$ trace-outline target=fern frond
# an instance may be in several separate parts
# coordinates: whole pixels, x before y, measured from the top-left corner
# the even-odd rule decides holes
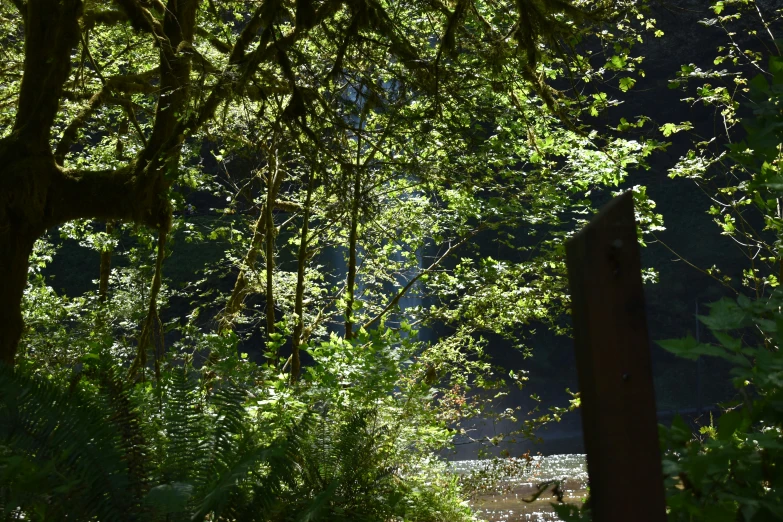
[[[174,367],[162,374],[160,384],[163,388],[161,396],[161,405],[162,415],[160,421],[159,439],[157,443],[160,457],[159,480],[163,483],[183,482],[195,485],[201,481],[200,473],[204,470],[204,462],[208,457],[208,439],[207,416],[195,380],[191,379],[187,367]]]
[[[217,519],[227,515],[229,519],[244,520],[265,520],[264,513],[270,511],[279,493],[280,485],[285,480],[279,475],[287,472],[288,464],[284,449],[278,446],[249,448],[244,445],[237,449],[237,457],[224,468],[221,474],[216,476],[201,493],[203,500],[198,506],[191,520],[204,520],[211,512]],[[250,503],[256,504],[255,513],[252,519],[237,517],[237,509]],[[265,463],[270,471],[263,477],[260,472]],[[251,502],[255,496],[256,502]]]
[[[82,520],[121,521],[134,520],[139,508],[133,495],[121,436],[114,424],[106,421],[111,415],[100,401],[84,393],[70,393],[39,377],[24,375],[2,364],[0,368],[0,445],[6,446],[10,452],[0,459],[5,468],[1,478],[7,495],[5,499],[6,510],[18,510],[31,520]],[[14,491],[21,473],[9,472],[8,464],[14,459],[24,459],[35,467],[41,488],[39,495],[17,497]]]
[[[90,372],[96,377],[99,385],[99,393],[104,399],[106,408],[111,414],[109,420],[116,428],[120,435],[122,448],[128,471],[131,489],[137,499],[142,498],[148,489],[148,482],[150,474],[150,462],[148,456],[148,446],[142,427],[142,417],[132,397],[133,386],[128,381],[123,371],[109,357],[102,357],[94,371]]]

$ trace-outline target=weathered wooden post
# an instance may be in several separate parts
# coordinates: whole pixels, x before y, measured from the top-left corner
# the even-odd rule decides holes
[[[641,273],[641,268],[632,193],[628,192],[610,201],[587,226],[567,243],[567,263],[572,302],[572,311],[584,438],[587,457],[593,520],[597,522],[666,522],[665,501],[656,412]]]

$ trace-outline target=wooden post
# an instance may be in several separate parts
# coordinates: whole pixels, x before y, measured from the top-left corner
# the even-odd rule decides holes
[[[627,192],[608,203],[591,222],[566,244],[568,273],[572,299],[572,312],[584,439],[587,457],[593,519],[597,522],[666,522],[665,501],[656,412],[637,236],[632,193]]]

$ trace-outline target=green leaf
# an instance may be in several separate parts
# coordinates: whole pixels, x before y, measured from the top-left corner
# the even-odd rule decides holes
[[[765,77],[761,73],[750,80],[749,85],[752,93],[758,95],[766,95],[769,90],[769,86]]]
[[[709,304],[710,312],[709,316],[698,316],[699,320],[708,327],[713,330],[733,330],[748,326],[749,320],[749,314],[744,310],[735,302],[727,298],[724,298],[719,301]]]
[[[610,62],[613,66],[619,69],[623,68],[627,65],[627,60],[623,57],[621,56],[615,55],[611,58]]]
[[[668,351],[686,359],[695,360],[702,355],[707,355],[721,357],[726,357],[726,352],[723,348],[708,344],[700,343],[689,335],[682,339],[673,339],[657,341],[657,344]]]
[[[685,130],[689,130],[693,128],[692,124],[689,122],[682,122],[679,124],[667,123],[660,127],[660,131],[663,133],[664,137],[668,137],[673,134]]]
[[[771,55],[768,64],[769,70],[773,75],[773,81],[775,84],[779,84],[783,83],[783,57],[779,56]]]
[[[740,349],[742,344],[741,339],[737,339],[728,334],[724,332],[717,331],[713,331],[712,333],[720,343],[722,345],[728,349],[735,351],[737,351]]]
[[[717,505],[711,505],[705,506],[702,520],[713,522],[735,522],[737,515],[737,507],[734,503],[724,502]]]
[[[166,514],[179,513],[184,511],[193,493],[193,485],[179,482],[173,482],[169,484],[164,484],[154,487],[148,492],[143,501],[144,504],[153,508],[160,514]]]
[[[671,134],[676,132],[676,125],[669,123],[663,125],[660,129],[663,134],[665,137],[669,137]]]
[[[721,440],[729,440],[742,424],[745,417],[744,410],[738,409],[723,414],[718,420],[718,438]]]
[[[669,436],[671,437],[671,441],[677,444],[686,444],[691,438],[691,427],[686,423],[682,417],[678,414],[673,418],[671,427],[668,431]],[[679,469],[679,465],[672,463],[671,467]]]
[[[632,78],[628,77],[626,77],[621,79],[619,84],[620,88],[621,91],[626,92],[633,87],[636,82],[636,80]]]

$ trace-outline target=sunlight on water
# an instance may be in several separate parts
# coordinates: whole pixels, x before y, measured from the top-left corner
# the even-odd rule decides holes
[[[489,480],[485,488],[477,487],[470,504],[480,512],[480,516],[489,521],[515,522],[520,521],[539,522],[560,521],[554,514],[550,504],[556,501],[551,487],[534,502],[525,502],[521,499],[529,498],[537,491],[540,484],[550,481],[560,481],[560,488],[563,494],[563,501],[567,503],[580,504],[586,493],[588,479],[585,455],[556,455],[544,457],[533,457],[529,465],[523,466],[509,466],[501,464],[500,480]],[[499,467],[486,460],[469,460],[450,462],[453,471],[464,476],[478,476],[482,470],[494,472]]]

